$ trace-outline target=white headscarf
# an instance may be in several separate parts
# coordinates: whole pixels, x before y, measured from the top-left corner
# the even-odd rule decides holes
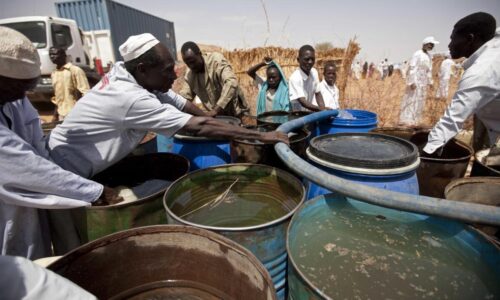
[[[160,43],[152,34],[148,33],[144,33],[139,35],[131,36],[119,47],[119,51],[123,58],[125,62],[132,60],[140,56],[155,46]]]
[[[17,31],[6,27],[0,26],[0,75],[5,77],[17,79],[31,79],[36,78],[41,75],[40,66],[40,59],[37,51],[30,40],[25,36]]]

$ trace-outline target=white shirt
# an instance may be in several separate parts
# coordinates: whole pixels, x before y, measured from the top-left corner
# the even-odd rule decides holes
[[[276,91],[276,89],[272,89],[268,88],[266,92],[266,104],[265,102],[266,111],[272,111],[273,109],[273,103]],[[260,92],[265,81],[263,78],[256,74],[255,79],[255,83],[257,86]]]
[[[307,102],[317,105],[315,97],[315,93],[320,92],[319,83],[319,78],[317,70],[314,68],[311,69],[309,76],[305,73],[299,68],[294,71],[290,77],[289,82],[289,92],[292,108],[294,110],[308,110],[303,107],[298,100],[300,98],[305,98]]]
[[[446,58],[441,64],[440,68],[439,77],[442,80],[448,80],[451,78],[452,70],[453,65],[455,65],[454,61],[452,59],[448,58]]]
[[[68,299],[83,300],[96,300],[97,298],[74,283],[69,280],[22,257],[6,256],[0,256],[0,269],[2,273],[0,280],[0,296],[4,299],[62,300]]]
[[[486,43],[481,47],[466,60],[463,65],[465,71],[450,104],[442,117],[429,134],[428,142],[424,149],[425,152],[432,153],[445,144],[457,134],[462,128],[464,122],[470,115],[475,114],[487,129],[491,145],[496,143],[496,139],[500,137],[500,28],[497,28],[496,34],[494,38]]]
[[[42,132],[38,115],[27,98],[0,106],[0,123],[0,249],[2,255],[15,255],[34,259],[51,255],[50,247],[51,243],[46,213],[44,209],[58,209],[88,206],[101,195],[103,186],[64,170],[47,159],[48,154],[42,141]]]
[[[154,94],[149,92],[137,83],[131,74],[126,71],[123,62],[118,62],[108,74],[90,91],[80,99],[61,125],[57,126],[51,133],[48,144],[54,161],[66,169],[85,177],[91,177],[128,155],[140,142],[149,130],[167,136],[172,136],[187,123],[192,116],[181,111],[187,100],[171,91],[163,94]]]
[[[334,109],[338,109],[340,108],[338,100],[339,100],[339,90],[335,84],[332,86],[328,85],[328,83],[324,80],[322,80],[320,84],[320,90],[326,107],[328,107]]]

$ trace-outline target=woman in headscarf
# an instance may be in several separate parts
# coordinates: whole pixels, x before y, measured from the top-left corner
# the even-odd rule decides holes
[[[250,68],[247,72],[248,75],[254,79],[259,89],[259,92],[257,98],[257,115],[261,114],[267,111],[274,111],[278,110],[285,111],[289,111],[291,107],[289,98],[288,85],[285,79],[283,72],[278,64],[269,57],[265,57],[262,62]],[[257,74],[257,71],[267,65],[266,75],[267,77],[265,80]]]

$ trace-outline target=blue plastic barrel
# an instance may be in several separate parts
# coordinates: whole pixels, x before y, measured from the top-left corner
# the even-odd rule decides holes
[[[420,162],[416,146],[405,140],[395,137],[371,133],[336,133],[317,137],[311,140],[310,146],[307,150],[307,155],[311,163],[331,174],[352,181],[384,189],[418,195],[419,187],[416,171]],[[308,190],[307,198],[310,199],[320,195],[328,194],[330,191],[319,186],[312,182],[307,182]]]
[[[303,202],[305,197],[305,190],[300,180],[291,174],[282,170],[268,166],[253,164],[230,164],[195,171],[190,173],[173,183],[164,196],[164,203],[169,224],[180,224],[198,227],[214,231],[236,242],[250,250],[266,267],[274,283],[278,299],[286,299],[286,273],[287,269],[286,230],[293,214]]]
[[[195,136],[185,131],[181,130],[172,139],[161,135],[158,136],[158,152],[170,152],[184,156],[190,161],[190,170],[192,171],[218,165],[226,164],[231,162],[230,151],[230,142],[227,140],[223,140],[211,139],[203,137]],[[216,119],[233,125],[239,126],[241,122],[238,118],[227,116],[217,116]]]
[[[344,111],[352,115],[355,119],[348,119],[341,117],[336,117],[325,121],[319,122],[317,127],[318,135],[322,135],[326,134],[348,132],[369,132],[377,127],[377,114],[364,110],[360,110],[346,109]]]
[[[500,250],[476,231],[465,224],[449,220],[380,207],[334,194],[329,194],[315,198],[302,205],[292,218],[287,233],[289,299],[419,299],[429,298],[438,299],[500,299]]]

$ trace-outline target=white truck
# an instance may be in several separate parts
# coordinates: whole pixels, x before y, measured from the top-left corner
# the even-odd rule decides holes
[[[114,63],[115,59],[109,32],[108,30],[103,30],[88,32],[81,31],[74,20],[45,16],[29,16],[25,17],[20,17],[4,19],[0,19],[0,26],[5,26],[16,30],[22,33],[29,38],[37,49],[41,60],[41,78],[35,89],[28,94],[31,101],[49,101],[53,94],[53,89],[50,75],[56,66],[51,61],[49,57],[49,50],[52,46],[66,49],[68,61],[82,68],[85,72],[91,86],[95,84],[101,79],[95,69],[94,62],[95,58],[100,59],[105,66]]]

